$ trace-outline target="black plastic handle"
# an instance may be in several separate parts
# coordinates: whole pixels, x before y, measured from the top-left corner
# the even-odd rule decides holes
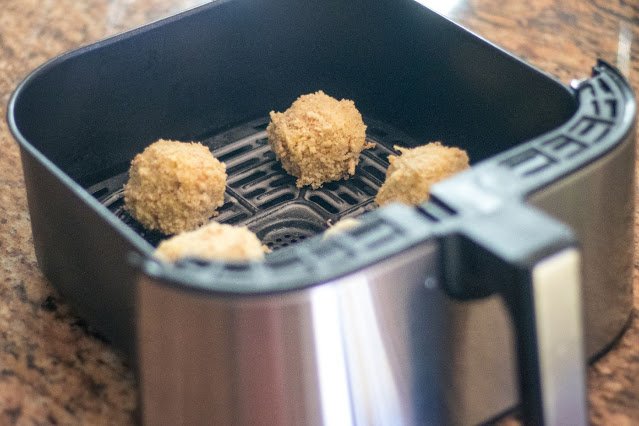
[[[516,331],[520,394],[525,422],[532,425],[581,425],[587,423],[584,346],[583,341],[580,273],[580,253],[570,230],[555,220],[527,205],[499,205],[492,211],[465,218],[459,234],[444,238],[443,262],[445,273],[444,285],[448,292],[457,298],[470,299],[497,293],[502,295],[510,311]]]

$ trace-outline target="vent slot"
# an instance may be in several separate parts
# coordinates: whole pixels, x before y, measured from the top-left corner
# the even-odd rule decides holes
[[[572,87],[576,89],[579,103],[578,110],[563,126],[557,128],[546,134],[527,143],[529,149],[516,154],[504,154],[509,157],[504,160],[497,160],[499,165],[509,168],[520,177],[528,177],[544,170],[549,171],[539,178],[545,180],[557,178],[569,170],[574,170],[578,165],[574,160],[578,157],[600,153],[603,147],[597,145],[606,144],[607,148],[615,145],[621,140],[614,140],[611,136],[613,129],[625,126],[622,119],[625,105],[623,85],[614,80],[604,63],[594,69],[594,77],[588,80],[577,82]],[[543,183],[532,179],[526,187],[530,190]]]
[[[609,120],[600,118],[598,117],[584,116],[570,129],[572,135],[574,135],[577,140],[590,144],[595,143],[604,138],[607,134],[612,124]]]
[[[617,101],[614,99],[607,99],[605,102],[606,105],[610,114],[609,117],[613,118],[617,116]]]
[[[352,185],[366,195],[370,197],[376,195],[377,191],[373,185],[369,185],[357,177],[354,177],[350,182]]]
[[[283,186],[290,186],[295,185],[296,180],[293,176],[287,175],[283,177],[278,177],[278,178],[271,181],[270,180],[269,186],[272,188],[277,188]]]
[[[612,89],[611,88],[602,77],[598,80],[599,81],[599,85],[603,91],[607,92],[608,93],[612,93]]]
[[[254,172],[247,176],[233,183],[233,187],[237,187],[250,186],[259,183],[260,178],[261,179],[268,174],[261,170],[258,171]]]
[[[249,199],[255,198],[265,193],[266,191],[267,190],[263,188],[259,188],[255,190],[244,195]]]
[[[518,175],[527,176],[537,173],[554,163],[556,161],[535,149],[529,149],[510,158],[499,163],[509,168]]]
[[[439,222],[445,219],[457,215],[456,211],[454,210],[434,196],[432,196],[428,202],[420,206],[421,212],[433,222]]]
[[[251,150],[253,148],[249,145],[246,145],[241,147],[221,156],[217,157],[219,161],[226,163],[227,162],[231,159]]]
[[[227,169],[227,175],[230,176],[238,172],[249,168],[259,163],[259,159],[257,158],[252,158],[250,159],[245,161],[241,163]]]
[[[339,197],[346,202],[351,205],[354,205],[358,203],[358,201],[353,197],[347,193],[343,192],[342,192],[338,194]]]
[[[397,229],[389,223],[381,219],[379,219],[374,221],[362,224],[348,232],[354,236],[354,237],[368,249],[373,249],[377,248],[381,245],[387,244],[393,240],[402,237],[403,234],[400,229]]]
[[[328,212],[332,214],[337,214],[340,210],[339,208],[335,206],[329,201],[323,197],[319,195],[311,195],[308,199],[321,207]]]
[[[385,178],[385,172],[381,170],[376,167],[369,165],[363,167],[363,169],[371,175],[377,180],[380,182],[384,182]]]
[[[569,138],[565,136],[560,136],[544,143],[544,145],[551,149],[554,154],[562,158],[570,158],[578,154],[588,147],[584,144],[576,140]]]
[[[279,196],[261,204],[260,207],[264,209],[267,209],[286,202],[295,199],[295,195],[291,193],[286,193]]]

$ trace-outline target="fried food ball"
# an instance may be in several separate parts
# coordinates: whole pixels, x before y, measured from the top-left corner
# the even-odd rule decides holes
[[[323,234],[323,239],[329,238],[340,234],[343,232],[356,227],[361,223],[359,220],[352,218],[345,218],[340,220],[326,230]]]
[[[185,257],[193,257],[212,260],[229,261],[245,261],[260,260],[264,258],[264,253],[269,250],[261,243],[255,234],[245,227],[239,227],[212,222],[194,231],[186,232],[177,235],[160,243],[155,252],[156,256],[163,260],[172,262]]]
[[[270,122],[267,129],[269,143],[285,170],[297,178],[297,187],[308,185],[315,189],[320,187],[323,183],[347,178],[355,173],[361,151],[375,145],[366,143],[366,127],[359,112],[352,101],[343,99],[339,101],[327,95],[323,91],[301,96],[283,113],[270,112]]]
[[[389,156],[390,165],[387,170],[385,182],[380,188],[374,201],[380,206],[392,202],[399,202],[410,205],[415,205],[428,200],[431,185],[455,174],[469,167],[469,159],[466,151],[453,147],[447,147],[437,142],[411,149],[395,147],[401,154],[401,156]]]
[[[216,213],[216,209],[223,205],[227,177],[225,165],[216,159],[207,147],[199,143],[188,143],[161,139],[149,146],[133,159],[129,172],[129,179],[124,188],[124,196],[126,208],[142,225],[151,230],[158,230],[166,234],[174,234],[195,229],[207,221]]]

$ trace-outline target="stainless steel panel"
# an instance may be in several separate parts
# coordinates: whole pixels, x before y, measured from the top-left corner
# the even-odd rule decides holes
[[[537,350],[540,365],[541,387],[544,410],[544,425],[587,425],[587,408],[585,390],[584,346],[582,330],[581,287],[581,257],[576,249],[567,249],[544,260],[535,266],[532,272],[532,281],[536,322]]]
[[[451,425],[469,425],[485,422],[517,404],[518,398],[514,329],[506,308],[500,296],[495,295],[485,299],[466,302],[451,302],[451,330],[453,338],[451,342],[450,359],[448,366],[451,384],[447,391],[447,400],[457,402],[451,417]]]
[[[212,297],[203,293],[184,291],[144,278],[139,287],[139,348],[144,423],[152,425],[169,424],[249,424],[253,425],[346,424],[368,425],[439,424],[446,422],[445,377],[443,364],[448,362],[446,340],[449,333],[446,298],[437,287],[437,253],[435,244],[431,242],[347,277],[305,290],[269,296]]]
[[[635,143],[634,131],[630,136],[612,152],[575,173],[530,196],[529,202],[571,226],[580,241],[583,259],[583,303],[585,315],[586,354],[591,357],[604,350],[623,329],[627,322],[632,308],[632,283],[634,231],[635,177]]]

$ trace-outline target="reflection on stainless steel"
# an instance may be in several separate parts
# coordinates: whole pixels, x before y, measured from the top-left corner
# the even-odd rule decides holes
[[[542,399],[544,407],[544,425],[587,425],[587,411],[585,390],[584,349],[583,341],[580,274],[580,253],[574,249],[568,249],[545,259],[534,267],[532,273],[536,323],[537,346],[540,368]]]
[[[319,385],[319,394],[321,401],[322,418],[326,424],[353,424],[353,419],[350,408],[349,387],[346,379],[348,374],[345,357],[346,352],[344,347],[345,339],[340,338],[343,319],[340,316],[340,303],[338,296],[331,287],[321,286],[312,293],[310,302],[314,327],[314,340],[316,351],[317,374]]]
[[[619,31],[617,55],[617,66],[626,78],[630,78],[632,54],[631,49],[632,48],[633,34],[632,28],[626,21],[621,21]]]
[[[384,341],[377,317],[379,308],[373,299],[365,276],[360,276],[345,290],[340,305],[340,310],[343,314],[341,326],[344,340],[344,354],[352,382],[359,383],[358,387],[352,389],[354,400],[362,402],[354,406],[355,424],[366,424],[373,420],[379,425],[407,424],[402,408],[399,391],[402,385],[398,379],[398,365],[393,365],[388,353],[394,349],[385,347]],[[337,423],[327,422],[327,424],[339,424]]]
[[[628,320],[632,307],[632,276],[634,236],[634,166],[635,156],[634,131],[625,142],[608,155],[550,186],[532,195],[529,202],[569,225],[574,231],[582,245],[583,285],[583,303],[585,319],[586,356],[592,357],[603,350],[622,330]]]
[[[310,424],[355,424],[364,425],[439,424],[448,422],[445,397],[447,352],[449,303],[431,279],[438,276],[436,243],[430,242],[347,277],[304,290],[270,296],[213,297],[174,289],[147,278],[142,279],[139,291],[139,351],[144,423],[149,424],[270,424],[287,425]]]

